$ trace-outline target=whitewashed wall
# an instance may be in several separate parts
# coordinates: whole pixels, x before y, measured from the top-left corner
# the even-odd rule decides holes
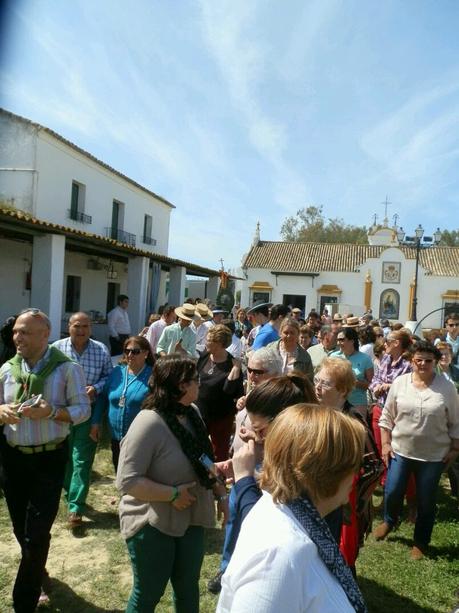
[[[276,283],[276,276],[264,269],[250,269],[246,271],[248,278],[242,283],[241,304],[250,305],[250,286],[259,281],[267,282],[273,287],[271,299],[273,303],[281,303],[284,294],[306,295],[306,312],[320,306],[320,296],[316,290],[323,285],[336,285],[343,291],[338,299],[340,303],[353,304],[364,304],[366,274],[369,270],[373,282],[371,307],[375,317],[379,317],[380,301],[381,293],[387,289],[394,289],[400,294],[399,321],[406,322],[410,317],[409,308],[410,285],[414,278],[415,270],[415,260],[406,260],[402,251],[393,246],[384,251],[379,259],[370,259],[361,266],[359,272],[348,273],[336,272],[323,272],[313,279],[308,277],[295,277],[279,275]],[[426,275],[424,270],[420,265],[418,276],[418,302],[417,313],[418,321],[429,312],[444,306],[442,295],[448,290],[459,289],[459,279],[454,277],[437,277]],[[382,283],[382,262],[400,262],[401,266],[400,284]],[[423,328],[440,327],[443,319],[442,311],[429,316],[422,324]]]
[[[0,201],[30,213],[33,213],[33,201],[36,178],[35,161],[36,128],[30,125],[25,125],[0,113],[0,169]]]
[[[30,301],[30,291],[25,289],[26,285],[26,274],[30,269],[32,258],[32,247],[30,243],[15,241],[4,239],[0,239],[0,251],[1,255],[0,278],[1,295],[0,306],[0,321],[1,323],[8,317],[18,313],[22,310],[31,306]]]
[[[125,204],[123,231],[136,235],[136,247],[163,255],[168,254],[171,207],[115,174],[50,134],[27,123],[0,113],[0,169],[0,200],[32,214],[41,219],[85,231],[105,236],[105,229],[111,225],[113,199]],[[72,181],[85,185],[85,195],[84,212],[92,217],[92,224],[84,224],[71,220],[68,215],[71,204]],[[142,242],[145,213],[152,216],[152,238],[156,239],[157,244],[151,246]]]
[[[171,208],[103,167],[44,131],[40,131],[37,146],[37,157],[38,185],[36,213],[37,217],[100,235],[105,235],[105,228],[111,226],[112,206],[114,199],[125,204],[123,230],[136,235],[136,247],[164,255],[168,252],[169,225]],[[85,185],[85,196],[84,213],[92,216],[92,224],[81,224],[68,218],[71,201],[72,180]],[[152,235],[157,241],[156,246],[150,246],[142,242],[144,220],[145,213],[153,217]]]

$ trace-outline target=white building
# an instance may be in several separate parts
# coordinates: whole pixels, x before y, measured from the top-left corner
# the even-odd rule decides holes
[[[375,318],[386,318],[393,321],[408,322],[411,316],[415,285],[416,248],[399,244],[397,237],[397,228],[388,228],[387,221],[384,225],[369,229],[369,245],[282,242],[278,241],[261,241],[258,227],[249,253],[243,258],[242,269],[245,280],[241,286],[241,305],[251,305],[259,299],[269,302],[289,304],[301,308],[306,314],[313,308],[321,313],[326,304],[337,304],[332,308],[344,314],[353,313],[359,315],[371,308]],[[422,323],[422,328],[438,328],[442,325],[445,312],[459,311],[459,247],[433,247],[420,249],[417,291],[417,320]]]
[[[122,174],[46,127],[0,109],[0,246],[2,257],[0,281],[3,290],[0,305],[0,321],[28,306],[39,307],[50,315],[55,339],[66,328],[65,320],[72,311],[81,310],[90,312],[94,319],[95,337],[106,341],[105,314],[113,307],[120,292],[130,296],[129,314],[133,330],[141,329],[148,313],[156,311],[160,304],[181,304],[184,298],[187,275],[207,277],[207,297],[215,301],[218,285],[218,272],[168,257],[170,214],[175,207],[171,203]]]

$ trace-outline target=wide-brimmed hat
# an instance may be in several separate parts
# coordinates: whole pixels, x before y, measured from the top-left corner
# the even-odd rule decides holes
[[[215,307],[217,308],[212,309],[212,314],[223,314],[228,313],[228,311],[219,306]]]
[[[195,315],[201,318],[202,319],[209,319],[212,315],[212,313],[206,305],[202,303],[199,303],[195,305]]]
[[[343,317],[340,313],[336,313],[333,317],[333,321],[340,322],[342,322],[343,318]]]
[[[195,306],[188,303],[186,303],[179,307],[175,308],[174,313],[180,318],[185,320],[192,321],[195,314]]]
[[[346,320],[345,327],[353,327],[351,328],[359,327],[360,325],[360,321],[359,317],[354,316],[352,317],[348,317]]]
[[[259,312],[268,313],[270,308],[273,306],[273,303],[267,302],[269,303],[261,302],[263,301],[258,301],[254,303],[254,304],[251,308],[247,310],[247,314],[254,314]]]

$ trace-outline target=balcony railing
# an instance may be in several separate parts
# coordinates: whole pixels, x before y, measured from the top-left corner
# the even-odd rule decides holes
[[[131,246],[135,247],[136,243],[136,235],[125,231],[120,229],[114,229],[111,227],[105,227],[105,233],[106,237],[108,237]]]
[[[82,223],[87,224],[91,224],[92,222],[92,216],[86,214],[79,211],[75,211],[71,209],[68,209],[68,217],[73,220]]]
[[[153,246],[156,246],[157,242],[157,240],[149,236],[145,236],[145,234],[142,238],[142,242],[145,244]]]

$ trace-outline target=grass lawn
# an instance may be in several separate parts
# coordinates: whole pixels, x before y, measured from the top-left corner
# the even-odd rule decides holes
[[[63,503],[53,529],[53,535],[47,567],[53,579],[54,588],[51,597],[51,606],[41,610],[64,613],[124,612],[131,584],[131,570],[124,542],[119,535],[117,509],[111,502],[115,492],[109,450],[101,449],[96,457],[93,484],[90,490],[88,516],[83,527],[73,533],[66,527],[66,509]],[[438,518],[434,530],[431,557],[415,563],[409,559],[410,541],[414,526],[404,523],[382,543],[376,543],[370,536],[360,555],[357,565],[359,579],[370,613],[448,613],[459,601],[459,515],[454,500],[450,498],[445,480],[440,493]],[[0,613],[11,611],[11,590],[19,558],[18,546],[13,536],[4,499],[0,499]],[[201,575],[201,612],[208,613],[215,611],[216,598],[208,593],[205,586],[208,579],[214,575],[218,567],[222,543],[221,529],[208,530],[206,555]],[[169,588],[157,609],[159,613],[173,611]]]

